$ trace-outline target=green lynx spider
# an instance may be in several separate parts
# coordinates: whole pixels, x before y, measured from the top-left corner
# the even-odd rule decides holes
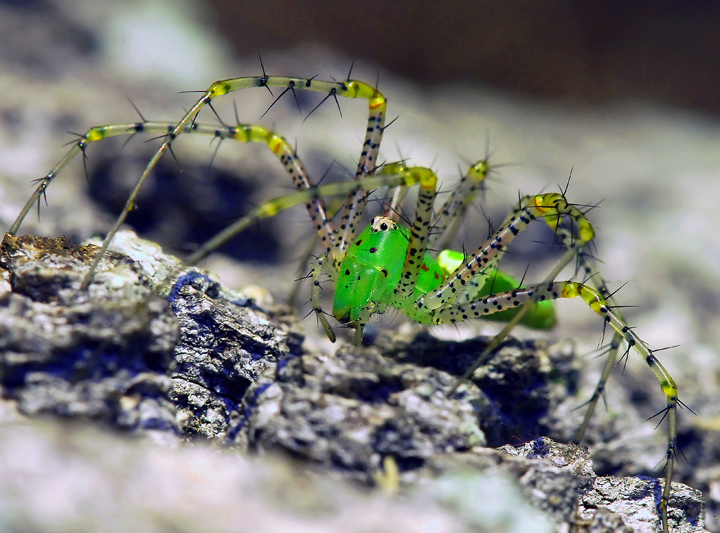
[[[555,319],[547,303],[553,299],[580,297],[615,330],[608,349],[609,356],[575,440],[581,440],[611,370],[617,360],[622,341],[639,354],[654,373],[666,398],[666,407],[658,414],[668,421],[665,484],[660,503],[662,530],[668,533],[668,507],[676,448],[678,393],[674,381],[645,342],[639,338],[614,305],[610,292],[582,251],[595,234],[591,224],[580,210],[567,202],[563,194],[553,193],[522,197],[496,233],[477,249],[466,255],[445,250],[436,260],[426,252],[437,246],[443,233],[450,234],[491,168],[485,159],[473,165],[451,195],[434,216],[437,181],[434,171],[420,167],[408,167],[401,163],[378,165],[377,158],[385,126],[387,100],[376,88],[351,78],[341,82],[267,75],[215,81],[178,123],[144,121],[93,127],[80,137],[57,165],[42,179],[8,232],[15,235],[29,210],[44,197],[48,186],[71,160],[93,142],[114,136],[146,132],[162,134],[165,139],[139,178],[120,216],[107,236],[82,286],[87,287],[100,260],[133,207],[137,194],[155,166],[177,137],[185,132],[241,141],[266,143],[290,175],[298,192],[270,200],[205,244],[187,260],[193,265],[255,220],[272,216],[294,205],[304,203],[325,250],[312,267],[311,305],[331,340],[335,337],[320,304],[320,278],[325,273],[335,285],[334,318],[356,328],[355,343],[359,343],[369,318],[394,306],[417,322],[428,324],[452,323],[478,317],[489,318],[502,311],[502,319],[508,322],[462,379],[473,372],[518,322],[534,327],[549,327]],[[196,123],[198,113],[216,97],[250,87],[283,88],[282,95],[299,90],[317,91],[338,102],[338,97],[368,100],[369,116],[365,140],[354,180],[317,186],[313,184],[296,153],[283,137],[259,125],[216,126]],[[535,219],[542,219],[552,227],[568,250],[543,283],[523,288],[496,268],[509,243]],[[384,215],[375,217],[370,225],[355,236],[370,191],[382,186],[394,188],[396,196]],[[410,229],[402,228],[396,220],[398,199],[408,188],[417,185],[419,190],[415,217]],[[562,268],[576,258],[594,287],[571,281],[554,281]],[[348,194],[338,228],[329,216],[324,197]]]

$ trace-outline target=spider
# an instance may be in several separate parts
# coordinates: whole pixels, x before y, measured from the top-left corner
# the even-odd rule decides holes
[[[435,208],[439,180],[430,168],[408,166],[403,162],[379,165],[377,158],[385,127],[387,100],[377,88],[358,80],[324,81],[313,78],[270,76],[232,78],[213,83],[177,123],[142,121],[89,128],[49,173],[37,181],[38,185],[8,232],[14,235],[35,203],[39,204],[51,182],[76,155],[84,152],[89,144],[109,137],[147,132],[160,134],[165,138],[136,183],[118,219],[106,237],[82,285],[87,288],[101,259],[135,203],[138,192],[164,153],[180,134],[199,134],[245,142],[265,143],[276,154],[298,191],[266,202],[195,251],[186,262],[195,264],[257,219],[270,217],[287,208],[304,202],[324,251],[312,265],[311,306],[328,337],[335,342],[335,336],[321,304],[320,283],[325,274],[336,288],[332,316],[338,321],[355,329],[354,344],[361,344],[365,326],[372,317],[394,308],[421,324],[448,324],[480,317],[508,322],[448,394],[453,394],[518,323],[541,329],[551,327],[555,321],[552,300],[579,297],[613,329],[608,359],[575,440],[581,440],[624,340],[627,345],[623,358],[632,350],[638,353],[655,374],[666,397],[666,407],[657,414],[668,420],[665,484],[660,503],[662,528],[668,533],[668,507],[676,448],[678,398],[676,384],[647,344],[634,332],[613,302],[612,294],[583,251],[594,236],[593,227],[583,212],[567,200],[562,192],[521,197],[498,230],[470,254],[444,250],[435,257],[428,252],[450,241],[468,205],[492,168],[486,158],[473,164],[442,206]],[[244,124],[215,126],[196,122],[199,112],[216,98],[251,86],[284,89],[270,107],[288,92],[315,91],[326,95],[312,112],[329,99],[345,98],[367,100],[369,112],[366,134],[354,179],[338,183],[314,185],[296,152],[282,136],[260,125]],[[497,267],[509,244],[536,219],[550,225],[567,250],[550,274],[539,284],[524,287]],[[371,190],[385,186],[395,193],[384,212],[363,229],[360,222]],[[418,187],[417,207],[411,225],[406,229],[398,219],[400,201],[409,187]],[[561,270],[576,259],[592,285],[571,281],[555,281]],[[326,197],[348,195],[336,225],[325,201]]]

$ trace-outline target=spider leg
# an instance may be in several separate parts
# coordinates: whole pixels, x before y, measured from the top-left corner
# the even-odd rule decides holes
[[[470,166],[468,170],[440,208],[438,215],[433,225],[433,233],[430,238],[430,248],[441,249],[448,247],[452,241],[459,228],[459,223],[462,219],[467,208],[474,199],[477,191],[481,190],[486,177],[491,171],[491,167],[487,159],[483,159]]]
[[[359,93],[369,100],[369,115],[366,136],[354,179],[359,179],[373,173],[377,165],[377,157],[384,130],[384,125],[386,116],[387,100],[378,90],[360,82],[347,81],[356,85]],[[342,215],[339,230],[339,236],[336,241],[332,256],[334,264],[339,265],[346,252],[347,248],[354,240],[356,230],[361,221],[362,213],[367,202],[368,190],[359,190],[350,194],[346,202]]]
[[[241,125],[231,128],[234,132],[231,138],[244,142],[257,142],[266,143],[272,152],[279,160],[299,191],[311,189],[315,187],[301,160],[287,141],[279,135],[260,126],[252,125]],[[321,196],[313,196],[306,204],[311,221],[319,236],[326,254],[330,253],[336,237],[336,231],[324,200]],[[191,264],[197,263],[240,231],[228,232],[226,228],[222,233],[205,243],[188,258],[187,262]],[[223,238],[218,237],[223,234]]]
[[[598,401],[603,395],[607,381],[618,359],[619,349],[623,339],[621,333],[614,331],[608,347],[608,352],[606,361],[595,389],[587,405],[583,420],[574,438],[574,443],[579,443],[582,439],[597,406]],[[589,281],[615,311],[619,318],[623,321],[626,321],[621,311],[615,304],[613,295],[608,288],[606,283],[598,271],[591,263],[586,254],[580,252],[577,256],[578,263],[584,274],[584,279]],[[567,247],[572,245],[574,238],[572,230],[562,221],[557,227],[557,235]]]
[[[409,300],[413,298],[416,283],[423,264],[424,257],[427,251],[433,207],[437,191],[437,178],[434,172],[429,169],[421,167],[413,167],[405,171],[413,174],[420,186],[417,200],[416,215],[411,227],[409,244],[406,254],[399,285],[395,288],[393,305],[402,306]]]
[[[299,190],[312,188],[313,184],[301,161],[287,141],[276,133],[261,126],[249,124],[239,124],[235,126],[219,126],[196,123],[185,126],[183,133],[200,134],[220,139],[230,139],[242,142],[265,143],[279,160]],[[8,232],[14,235],[34,203],[42,197],[50,184],[75,156],[85,151],[90,143],[121,135],[134,135],[140,132],[166,134],[176,129],[176,124],[165,122],[144,121],[136,123],[107,125],[91,128],[77,140],[56,166],[45,176],[39,179],[37,187]],[[325,249],[325,253],[329,253],[335,241],[335,229],[327,210],[324,200],[320,197],[313,197],[306,206],[315,227]],[[204,255],[198,252],[191,257],[191,262],[198,262]]]
[[[45,176],[33,181],[38,184],[33,193],[26,203],[8,231],[11,235],[15,235],[27,215],[37,201],[44,196],[48,186],[57,176],[78,154],[83,153],[89,144],[103,139],[120,135],[130,135],[147,130],[148,125],[161,123],[144,122],[99,126],[91,128],[83,135],[79,135],[77,140],[72,142],[72,146],[55,166]],[[159,129],[153,130],[159,133],[167,132],[168,123],[164,123]]]
[[[637,335],[618,310],[609,303],[612,297],[602,279],[593,273],[585,258],[581,256],[581,265],[600,288],[596,289],[577,282],[554,282],[555,278],[564,267],[576,258],[585,245],[595,236],[592,226],[580,210],[567,202],[562,194],[551,193],[522,199],[518,207],[489,241],[472,253],[466,261],[455,270],[441,286],[417,300],[417,307],[427,306],[434,323],[452,323],[472,318],[478,318],[508,309],[520,308],[519,312],[491,342],[472,367],[452,388],[450,393],[454,392],[460,383],[476,369],[529,310],[533,303],[552,299],[580,297],[614,329],[613,347],[622,339],[643,358],[656,376],[666,397],[666,407],[664,412],[668,419],[668,444],[665,456],[666,464],[665,485],[660,503],[662,528],[667,531],[667,511],[676,452],[678,395],[675,383],[670,375],[657,359],[651,349]],[[543,218],[556,232],[568,249],[563,257],[544,282],[536,286],[491,295],[472,301],[466,301],[473,292],[463,291],[464,286],[502,254],[515,236],[537,218]],[[615,362],[617,351],[615,347],[609,356],[606,368]],[[569,219],[572,225],[568,226],[564,219]]]
[[[327,255],[323,255],[315,260],[311,272],[312,281],[311,294],[311,301],[312,309],[331,342],[335,342],[336,337],[326,317],[325,313],[322,309],[320,293],[320,279],[324,271],[329,276],[331,281],[335,283],[337,279],[337,272],[331,264]]]
[[[113,238],[132,209],[139,192],[151,172],[165,152],[169,151],[175,139],[181,134],[194,127],[199,112],[215,98],[237,90],[253,87],[271,87],[294,88],[315,91],[335,96],[368,99],[370,112],[365,144],[359,163],[357,175],[364,176],[372,172],[380,142],[385,115],[386,101],[383,95],[374,88],[364,83],[352,80],[341,82],[330,82],[304,78],[272,76],[263,75],[254,77],[235,78],[214,82],[167,135],[137,181],[114,225],[108,233],[99,251],[96,255],[81,286],[87,288],[99,263],[106,252]],[[345,227],[343,238],[353,234],[354,228]],[[344,250],[344,246],[336,244],[336,249],[339,254]]]
[[[679,401],[677,387],[673,379],[648,346],[635,332],[622,317],[597,290],[581,283],[568,281],[551,282],[530,287],[488,296],[470,304],[453,305],[436,310],[434,316],[437,323],[454,322],[468,318],[478,318],[497,311],[525,305],[529,303],[551,299],[581,297],[590,308],[605,320],[645,362],[655,375],[666,398],[666,406],[662,411],[668,422],[668,441],[666,454],[665,483],[660,502],[661,516],[663,531],[668,531],[667,514],[674,465],[677,447],[677,409]]]
[[[518,206],[509,216],[506,221],[492,237],[467,257],[466,261],[448,276],[447,280],[436,289],[419,298],[415,305],[419,309],[433,310],[451,305],[457,294],[471,280],[488,267],[495,256],[503,254],[511,241],[535,219],[540,218],[552,225],[557,217],[568,216],[576,220],[579,234],[578,239],[584,244],[593,238],[594,232],[590,223],[576,207],[568,203],[562,195],[557,193],[548,193],[537,196],[523,198]]]

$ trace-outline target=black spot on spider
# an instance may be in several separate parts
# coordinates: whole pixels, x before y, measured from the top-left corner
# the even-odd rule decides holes
[[[350,270],[348,269],[345,270],[345,275],[350,275]]]
[[[362,239],[359,239],[355,241],[355,245],[358,246],[362,243]]]
[[[377,252],[377,248],[373,247],[372,246],[369,250],[369,252],[374,254],[375,253]]]

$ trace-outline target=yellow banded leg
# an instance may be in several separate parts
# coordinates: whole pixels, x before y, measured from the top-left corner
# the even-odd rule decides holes
[[[433,207],[437,189],[437,178],[434,172],[428,168],[418,167],[403,170],[421,185],[418,194],[415,218],[411,227],[409,241],[400,281],[394,292],[394,305],[401,307],[414,296],[415,287],[427,250]]]
[[[512,213],[498,231],[480,247],[468,255],[468,259],[452,273],[442,285],[419,300],[416,305],[419,308],[425,308],[431,310],[445,307],[462,288],[480,273],[485,270],[496,255],[503,253],[512,240],[534,220],[542,217],[551,227],[555,219],[559,219],[563,216],[568,216],[575,220],[578,227],[578,240],[580,247],[594,238],[594,232],[591,225],[584,215],[575,207],[569,204],[561,194],[555,193],[548,193],[533,197],[521,207]]]
[[[258,206],[244,217],[226,228],[204,244],[186,260],[187,264],[195,264],[214,251],[236,235],[258,220],[275,216],[280,212],[300,204],[311,202],[315,199],[348,194],[357,190],[369,190],[385,186],[409,186],[413,185],[405,175],[394,175],[386,176],[380,175],[366,177],[359,180],[355,180],[317,185],[269,200]]]
[[[613,335],[607,349],[607,358],[599,379],[591,398],[586,403],[587,407],[581,424],[574,438],[574,443],[580,443],[595,411],[598,402],[604,392],[607,381],[619,355],[619,350],[623,337],[619,332],[613,331]],[[619,318],[625,322],[622,312],[615,306],[613,297],[601,275],[593,266],[585,254],[581,251],[577,257],[579,265],[584,274],[584,279],[589,281],[615,311]],[[564,221],[556,224],[556,234],[568,248],[574,243],[575,235]]]
[[[465,174],[438,211],[438,215],[433,224],[433,234],[431,238],[429,247],[435,249],[443,249],[451,247],[454,238],[460,226],[467,208],[474,199],[477,193],[482,187],[484,180],[492,170],[486,158],[471,165]]]
[[[679,403],[677,387],[673,379],[648,346],[608,303],[599,291],[580,283],[567,281],[568,282],[550,282],[530,287],[488,296],[471,303],[440,308],[433,311],[433,323],[453,323],[474,318],[479,318],[502,310],[519,307],[533,302],[551,299],[581,297],[591,309],[602,317],[628,344],[628,350],[634,350],[640,355],[655,375],[666,398],[666,406],[661,412],[668,420],[668,443],[665,457],[666,463],[665,485],[661,499],[661,519],[664,531],[668,531],[667,514],[676,451],[677,435],[677,408]]]
[[[209,136],[222,140],[230,139],[242,142],[265,143],[280,161],[298,189],[310,189],[313,185],[302,163],[289,144],[282,136],[261,126],[249,124],[240,124],[230,127],[193,123],[185,126],[183,133],[198,134]],[[83,153],[91,143],[113,137],[146,133],[168,134],[176,129],[175,123],[149,121],[99,126],[91,128],[76,141],[54,168],[39,181],[38,185],[11,227],[8,233],[15,234],[33,205],[44,196],[50,184],[59,174],[78,154]],[[314,198],[306,206],[327,254],[334,243],[334,229],[322,198]]]
[[[133,207],[136,198],[145,181],[162,156],[169,150],[173,141],[186,130],[187,126],[194,123],[200,110],[215,98],[237,90],[253,87],[277,87],[294,88],[322,92],[333,97],[337,95],[349,98],[364,98],[369,100],[370,116],[368,122],[368,131],[359,168],[362,167],[362,175],[366,174],[366,169],[375,164],[374,159],[377,153],[384,123],[386,100],[377,90],[361,82],[350,80],[343,82],[329,82],[311,79],[269,76],[258,76],[223,80],[213,83],[203,95],[190,109],[167,135],[162,144],[151,159],[132,190],[121,213],[106,237],[99,251],[96,255],[82,284],[84,288],[88,286],[100,261],[106,252],[112,239]]]

